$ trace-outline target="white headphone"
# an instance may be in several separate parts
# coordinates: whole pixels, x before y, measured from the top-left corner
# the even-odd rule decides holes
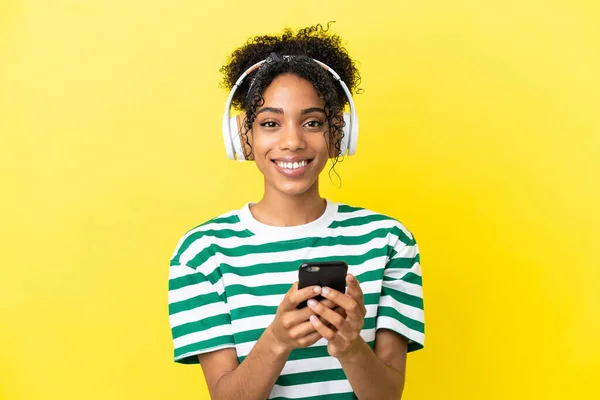
[[[235,92],[245,77],[268,60],[267,58],[255,64],[249,68],[240,76],[231,90],[225,106],[222,122],[222,131],[226,152],[229,159],[233,160],[244,161],[246,160],[243,149],[236,115],[230,118],[230,113],[231,103]],[[324,63],[314,59],[312,59],[332,74],[335,79],[339,82],[343,89],[349,102],[350,114],[344,112],[343,115],[344,122],[343,135],[340,145],[340,155],[346,154],[351,155],[355,154],[357,145],[358,133],[358,120],[352,96],[347,86],[336,72]],[[290,56],[283,56],[288,58]]]

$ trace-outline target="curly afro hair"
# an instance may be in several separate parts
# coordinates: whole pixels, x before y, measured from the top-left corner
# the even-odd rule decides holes
[[[360,82],[360,75],[355,65],[345,49],[339,36],[329,32],[329,23],[326,30],[319,24],[301,29],[294,34],[292,30],[286,27],[280,35],[264,35],[252,37],[242,46],[234,51],[227,62],[220,70],[223,75],[222,87],[231,90],[241,75],[250,67],[258,62],[270,58],[275,58],[275,62],[264,63],[260,68],[250,73],[241,83],[237,89],[232,100],[232,108],[245,112],[244,128],[241,133],[249,150],[251,149],[247,134],[251,128],[256,115],[256,111],[263,103],[262,93],[277,76],[286,73],[294,74],[311,82],[319,95],[325,101],[325,112],[329,128],[326,134],[331,139],[326,142],[335,146],[337,156],[333,157],[335,163],[338,158],[344,123],[341,113],[348,102],[344,90],[331,74],[311,59],[315,59],[324,63],[334,70],[346,84],[352,94],[361,92],[357,87]],[[292,56],[283,61],[283,56]]]

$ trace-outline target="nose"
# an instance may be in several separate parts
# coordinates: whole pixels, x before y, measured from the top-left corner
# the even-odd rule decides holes
[[[283,150],[297,151],[305,148],[306,146],[305,138],[301,129],[297,124],[293,123],[287,123],[281,131],[280,142],[280,148]]]

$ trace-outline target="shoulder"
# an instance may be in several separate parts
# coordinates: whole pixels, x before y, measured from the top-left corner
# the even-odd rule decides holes
[[[332,225],[337,226],[361,226],[363,229],[384,230],[389,234],[392,240],[399,240],[407,244],[412,244],[416,241],[412,231],[401,221],[400,217],[396,216],[373,209],[355,205],[343,203],[338,203],[338,211],[336,219]]]
[[[180,265],[185,265],[191,260],[197,257],[203,253],[211,253],[211,249],[222,244],[222,242],[229,238],[242,236],[250,234],[242,223],[239,215],[241,211],[237,209],[225,212],[215,216],[187,230],[180,236],[170,260],[171,266]]]

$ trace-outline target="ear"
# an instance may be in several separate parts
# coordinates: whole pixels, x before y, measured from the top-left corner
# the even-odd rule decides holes
[[[238,139],[241,143],[241,147],[243,150],[245,159],[249,161],[253,161],[254,159],[252,151],[250,144],[252,143],[252,132],[250,129],[246,134],[246,128],[245,123],[246,115],[245,113],[241,113],[235,116],[237,124],[237,131],[239,132]]]

